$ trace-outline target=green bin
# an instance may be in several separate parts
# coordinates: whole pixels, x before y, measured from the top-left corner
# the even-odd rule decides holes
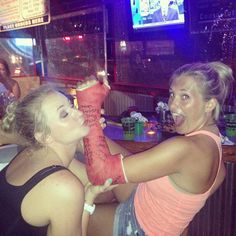
[[[225,126],[226,136],[229,138],[236,138],[236,114],[226,114],[224,117],[225,122]]]

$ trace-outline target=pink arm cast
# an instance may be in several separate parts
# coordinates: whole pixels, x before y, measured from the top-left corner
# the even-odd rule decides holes
[[[104,183],[108,178],[112,178],[114,184],[123,183],[127,182],[124,171],[122,158],[123,158],[121,154],[112,155],[110,152],[104,136],[103,131],[99,122],[102,103],[103,103],[105,98],[108,93],[109,89],[106,85],[98,82],[98,83],[88,88],[81,90],[77,89],[77,97],[79,109],[84,113],[85,119],[87,124],[90,128],[89,134],[83,139],[84,143],[84,152],[86,163],[86,169],[89,179],[93,184],[98,185],[104,184]]]

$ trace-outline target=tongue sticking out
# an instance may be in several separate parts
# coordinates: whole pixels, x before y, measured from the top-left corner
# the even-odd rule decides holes
[[[175,115],[174,120],[176,126],[180,126],[184,121],[184,120],[183,116],[176,116]]]

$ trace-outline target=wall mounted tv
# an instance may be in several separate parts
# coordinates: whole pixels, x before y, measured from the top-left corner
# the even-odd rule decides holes
[[[186,13],[186,9],[184,0],[129,0],[129,9],[131,10],[132,20],[132,26],[134,31],[140,32],[150,30],[158,30],[171,29],[176,28],[183,27],[185,23]]]

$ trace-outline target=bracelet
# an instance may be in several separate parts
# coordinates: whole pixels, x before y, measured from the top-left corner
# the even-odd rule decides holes
[[[96,205],[95,204],[91,205],[90,205],[85,202],[84,205],[84,210],[86,211],[91,215],[94,213]]]

